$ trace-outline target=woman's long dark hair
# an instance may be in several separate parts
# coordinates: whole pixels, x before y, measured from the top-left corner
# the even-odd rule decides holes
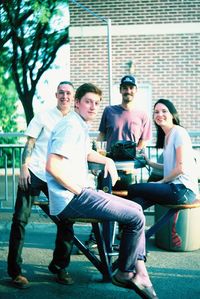
[[[179,118],[178,113],[173,103],[167,99],[160,99],[155,103],[154,107],[154,111],[157,104],[160,103],[166,106],[171,114],[172,114],[173,119],[173,124],[178,125],[180,125],[180,121]],[[155,123],[155,120],[154,122],[156,127],[157,133],[156,148],[163,148],[164,146],[165,133],[164,132],[160,126]]]

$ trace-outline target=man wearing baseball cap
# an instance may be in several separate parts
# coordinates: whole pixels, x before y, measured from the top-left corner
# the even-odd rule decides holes
[[[127,75],[125,76],[121,79],[121,83],[120,86],[123,85],[127,85],[125,84],[129,85],[132,85],[137,86],[136,79],[136,78],[131,75]]]
[[[136,78],[131,75],[127,75],[122,78],[120,84],[120,92],[122,96],[122,103],[118,105],[112,105],[105,108],[102,116],[99,128],[100,134],[99,132],[98,140],[103,140],[107,141],[107,151],[110,151],[112,145],[119,140],[127,140],[136,141],[137,145],[137,149],[140,150],[144,148],[147,142],[151,137],[151,123],[149,118],[145,112],[135,108],[135,104],[134,100],[137,90],[137,82]]]
[[[111,146],[120,140],[129,140],[137,142],[137,150],[138,152],[146,147],[146,143],[151,137],[151,122],[149,118],[145,112],[136,108],[135,105],[134,99],[137,92],[137,81],[135,77],[131,75],[126,75],[121,78],[120,84],[120,91],[122,98],[121,104],[108,106],[104,109],[100,123],[99,130],[100,132],[98,136],[97,140],[102,141],[107,141],[107,152],[110,152]],[[130,183],[131,184],[135,182],[135,174],[131,171],[125,171],[121,170],[117,172],[120,178],[112,189],[115,190],[126,189]],[[96,245],[93,234],[91,232],[89,240],[86,241],[86,244],[93,248]]]

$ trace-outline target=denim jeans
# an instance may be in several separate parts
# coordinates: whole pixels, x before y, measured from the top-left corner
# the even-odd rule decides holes
[[[79,196],[75,196],[65,208],[57,217],[63,221],[69,217],[74,218],[78,217],[81,218],[93,218],[100,219],[104,221],[116,221],[124,224],[124,227],[120,247],[118,265],[119,269],[124,272],[130,272],[134,271],[137,259],[145,259],[145,234],[144,236],[145,218],[141,206],[135,203],[99,190],[94,190],[90,188],[86,188]]]
[[[156,183],[150,182],[152,183],[141,183],[130,185],[128,188],[128,199],[132,200],[140,204],[144,210],[157,203],[162,205],[163,204],[187,204],[191,203],[195,200],[196,196],[191,190],[186,188],[183,184],[163,183]]]
[[[48,193],[47,184],[43,181],[38,178],[31,172],[31,183],[29,186],[28,190],[24,191],[18,186],[17,196],[15,206],[15,210],[13,216],[12,222],[9,242],[8,263],[8,273],[10,277],[14,278],[22,272],[21,268],[22,262],[22,251],[24,243],[25,233],[25,228],[28,222],[31,213],[31,209],[33,204],[32,197],[34,195],[39,195],[41,191],[48,197]],[[52,262],[58,269],[67,267],[70,261],[70,256],[73,244],[73,227],[71,223],[59,223],[57,226],[57,233],[54,252],[53,253],[53,260]]]

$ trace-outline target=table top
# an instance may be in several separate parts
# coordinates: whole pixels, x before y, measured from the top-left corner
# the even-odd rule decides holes
[[[131,161],[115,161],[115,163],[117,170],[131,170],[135,169],[135,165],[134,161],[130,160]],[[88,162],[88,166],[89,170],[103,170],[104,168],[104,164],[97,163],[93,162]]]

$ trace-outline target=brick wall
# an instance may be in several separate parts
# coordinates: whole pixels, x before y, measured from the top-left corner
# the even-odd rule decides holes
[[[76,1],[82,4],[96,14],[103,17],[107,18],[111,18],[113,25],[118,25],[143,24],[156,24],[165,23],[200,22],[200,13],[199,11],[200,7],[199,0],[122,0],[78,0]],[[86,12],[78,6],[77,6],[69,0],[69,4],[71,20],[71,26],[86,26],[101,25],[97,18]]]
[[[105,1],[85,1],[81,1],[81,3],[98,15],[111,18],[113,31],[112,38],[112,83],[119,83],[121,77],[130,72],[130,67],[129,62],[132,61],[134,66],[134,70],[133,74],[137,77],[139,83],[149,83],[152,87],[152,94],[153,104],[159,97],[165,97],[171,99],[178,109],[183,124],[189,131],[200,131],[200,115],[199,117],[200,106],[200,31],[196,30],[200,24],[200,2],[195,0],[193,1],[168,1],[150,1],[146,0],[136,1]],[[76,36],[72,34],[70,41],[70,66],[71,80],[78,86],[83,83],[90,81],[96,84],[103,89],[104,98],[99,115],[99,117],[93,125],[93,129],[97,130],[102,111],[108,103],[108,81],[107,36],[100,34],[102,28],[103,22],[98,20],[69,1],[70,5],[70,23],[72,28],[87,28],[87,26],[95,28],[97,34],[89,35],[85,34]],[[164,34],[162,30],[161,24],[166,24],[166,29],[170,23],[172,27],[179,24],[179,28],[183,28],[184,22],[186,25],[186,30]],[[151,29],[150,24],[154,25],[153,30],[157,29],[147,34],[142,32],[139,27],[138,31],[130,31],[131,25],[140,25],[144,24]],[[191,25],[192,22],[196,23],[192,30],[187,32],[187,24]],[[121,32],[120,25],[126,25]]]

